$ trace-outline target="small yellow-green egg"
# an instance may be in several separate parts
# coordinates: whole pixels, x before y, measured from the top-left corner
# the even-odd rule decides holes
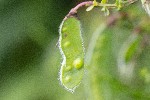
[[[73,66],[77,69],[78,69],[82,68],[84,63],[83,60],[84,59],[78,58],[73,61]]]
[[[70,66],[66,66],[65,69],[65,71],[69,71],[73,68]]]
[[[62,32],[66,32],[67,28],[68,27],[63,27],[62,30]]]
[[[68,47],[70,44],[69,40],[68,42],[67,40],[63,45],[63,47]]]

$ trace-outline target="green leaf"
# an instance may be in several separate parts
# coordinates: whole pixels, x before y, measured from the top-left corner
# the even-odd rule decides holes
[[[123,44],[120,50],[118,57],[118,67],[122,81],[124,81],[126,83],[130,83],[132,79],[134,74],[134,70],[136,62],[136,58],[139,52],[138,51],[140,43],[141,38],[140,35],[136,34],[131,34],[128,38]]]
[[[100,31],[100,34],[95,38],[97,38],[96,41],[95,48],[94,48],[90,64],[89,65],[87,70],[89,71],[88,74],[88,80],[86,84],[88,84],[91,91],[85,90],[88,91],[90,96],[88,96],[89,100],[111,100],[106,98],[111,98],[111,94],[109,90],[110,88],[109,84],[111,83],[109,81],[113,75],[111,72],[112,67],[113,69],[113,63],[112,65],[113,59],[112,61],[111,42],[112,34],[107,32],[108,28],[107,30],[103,30],[107,27],[106,26],[102,28],[104,29],[99,29],[98,34]],[[95,41],[94,39],[93,41]]]
[[[70,17],[66,19],[62,22],[62,23],[60,27],[60,32],[59,45],[60,51],[63,57],[63,60],[60,72],[60,80],[63,86],[68,90],[73,92],[75,88],[79,85],[82,79],[84,71],[84,56],[83,41],[81,35],[80,23],[78,19],[74,17]]]
[[[125,54],[124,55],[125,61],[126,63],[130,61],[133,57],[135,53],[136,53],[139,46],[140,41],[140,37],[136,34],[131,35],[129,38],[130,39],[126,41],[129,42],[124,45],[128,45],[125,50]]]
[[[128,38],[123,44],[120,50],[119,56],[119,60],[120,58],[121,62],[124,62],[126,64],[130,62],[131,62],[131,59],[132,61],[136,54],[137,53],[141,38],[140,37],[138,34],[131,34]]]

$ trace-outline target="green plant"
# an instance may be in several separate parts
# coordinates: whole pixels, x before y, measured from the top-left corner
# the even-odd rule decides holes
[[[60,73],[60,80],[63,86],[69,91],[73,92],[80,83],[84,75],[84,67],[87,67],[89,74],[89,80],[86,82],[94,85],[90,87],[92,92],[90,94],[91,96],[93,92],[94,99],[92,100],[97,100],[111,98],[119,99],[124,97],[116,96],[117,94],[124,90],[129,92],[122,95],[125,96],[130,94],[136,97],[145,95],[144,87],[140,87],[136,83],[134,87],[132,83],[135,78],[138,82],[141,80],[138,75],[142,72],[142,77],[149,77],[149,73],[147,76],[147,67],[144,72],[142,67],[136,67],[143,63],[144,67],[143,61],[148,58],[145,55],[142,59],[144,60],[139,60],[143,54],[143,47],[145,45],[144,38],[146,34],[143,32],[150,32],[142,26],[144,22],[140,22],[140,24],[134,28],[132,34],[128,34],[128,36],[122,42],[116,43],[111,40],[114,35],[110,33],[111,29],[107,29],[113,24],[121,19],[129,20],[126,18],[126,14],[123,13],[115,14],[115,16],[110,14],[110,9],[120,10],[126,6],[134,3],[139,0],[125,0],[127,1],[120,0],[116,0],[115,3],[108,3],[108,0],[102,0],[100,3],[95,0],[93,1],[89,1],[83,2],[79,4],[68,13],[64,19],[60,27],[59,48],[61,53],[63,57],[63,60]],[[78,15],[78,9],[84,6],[88,7],[86,9],[87,12],[91,11],[95,7],[101,9],[105,16],[109,16],[106,22],[102,23],[99,30],[93,34],[89,43],[89,49],[88,47],[85,53],[84,46],[84,39],[82,39],[82,29],[80,23],[80,18]],[[149,0],[144,0],[146,1],[141,0],[144,8],[146,12],[150,15],[150,11]],[[107,87],[112,88],[116,88],[115,92],[113,89],[110,91],[114,91],[114,96],[104,96],[104,92]],[[119,46],[119,51],[118,48],[113,48],[109,47],[112,43]],[[134,89],[130,91],[126,86],[130,85]],[[129,17],[130,21],[134,15]],[[149,95],[144,98],[149,98]],[[101,73],[97,73],[98,70]],[[119,71],[114,71],[114,69],[117,70]],[[140,90],[143,91],[136,92]],[[142,82],[139,84],[143,84]],[[94,66],[94,68],[91,67]],[[115,67],[118,66],[118,68]],[[119,34],[122,35],[124,34]],[[147,41],[146,42],[148,45]],[[148,93],[150,92],[145,92]],[[109,95],[109,91],[108,92]]]
[[[71,33],[77,32],[77,34],[67,38],[73,44],[78,43],[81,52],[78,57],[74,57],[73,54],[71,60],[75,63],[66,62],[71,63],[72,67],[67,67],[68,72],[71,71],[71,73],[65,73],[70,75],[70,77],[65,78],[68,80],[71,79],[77,83],[71,85],[74,87],[79,86],[74,90],[73,94],[65,90],[58,80],[58,73],[63,59],[56,45],[59,36],[58,28],[62,19],[73,6],[88,0],[0,0],[0,17],[1,21],[0,26],[0,100],[150,100],[150,66],[150,25],[149,14],[146,13],[149,12],[148,1],[138,1],[133,3],[124,1],[121,8],[113,7],[94,6],[90,5],[80,7],[74,17],[68,18],[64,23],[72,20],[79,29],[78,31],[74,31],[75,28],[70,28],[72,32]],[[74,69],[76,74],[80,76],[75,79],[71,75],[76,75],[70,70],[70,68]],[[106,4],[115,4],[115,0],[107,0]],[[69,50],[69,55],[73,52],[66,48],[62,48],[63,52]],[[63,45],[67,47],[71,46],[69,42],[67,42]],[[65,84],[70,90],[69,83]],[[71,27],[74,25],[70,24],[66,27]],[[78,41],[72,40],[76,37]],[[82,38],[79,35],[81,30]],[[102,0],[97,0],[100,4]],[[81,47],[81,42],[85,45]],[[67,31],[64,27],[63,31]],[[76,51],[74,54],[78,55]]]

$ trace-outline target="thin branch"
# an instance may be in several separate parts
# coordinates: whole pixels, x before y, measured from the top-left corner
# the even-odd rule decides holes
[[[94,4],[94,2],[95,2],[99,5],[94,5],[97,6],[104,6],[112,8],[114,8],[118,6],[115,4],[104,4],[96,2],[96,0],[93,2],[94,1],[88,1],[82,2],[75,7],[71,9],[69,13],[65,16],[64,20],[65,20],[69,17],[74,17],[72,16],[77,17],[77,10],[82,7],[85,6],[90,6]],[[128,5],[133,3],[139,0],[129,0],[127,1]],[[127,5],[126,4],[126,6],[127,6]]]
[[[78,9],[84,6],[89,6],[93,4],[93,1],[87,1],[83,2],[79,4],[75,7],[71,9],[69,13],[65,16],[64,20],[65,20],[69,17],[75,16],[76,18],[77,11]]]
[[[102,6],[109,7],[116,7],[116,4],[105,4],[99,3],[98,6]]]

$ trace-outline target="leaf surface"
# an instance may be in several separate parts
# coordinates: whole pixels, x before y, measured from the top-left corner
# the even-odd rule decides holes
[[[63,21],[60,27],[60,32],[59,45],[60,51],[63,57],[63,60],[60,72],[60,80],[62,84],[67,90],[74,91],[74,90],[80,83],[82,79],[84,71],[84,54],[83,43],[81,35],[80,23],[78,19],[74,17],[70,17]]]

